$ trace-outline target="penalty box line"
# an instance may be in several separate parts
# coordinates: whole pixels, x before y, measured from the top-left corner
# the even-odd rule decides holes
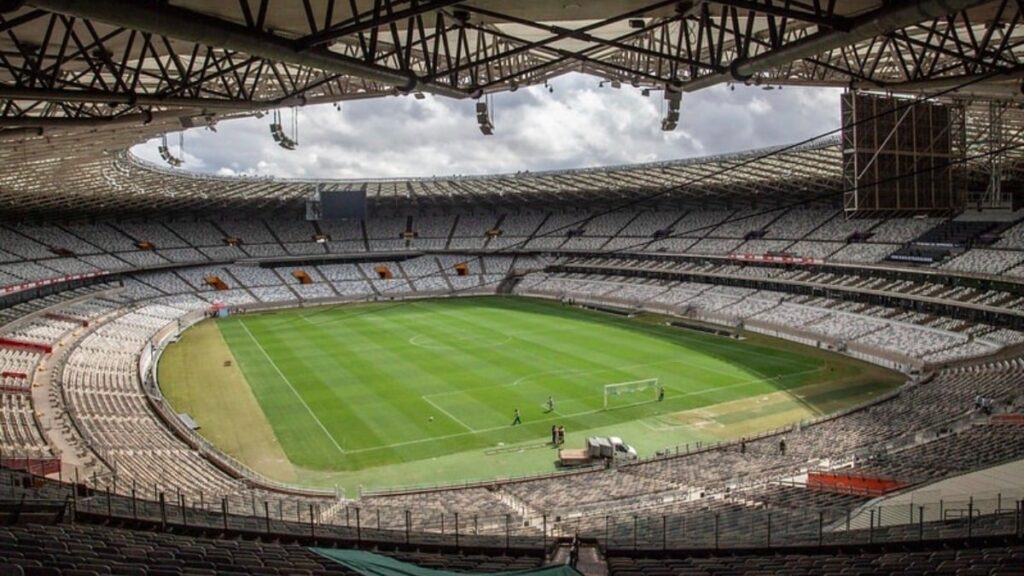
[[[430,399],[427,394],[420,397],[421,398],[449,418],[470,432],[475,433],[476,431],[451,413]]]
[[[349,450],[348,454],[362,453],[394,448],[485,433],[508,429],[510,425],[502,425],[493,427],[446,435],[407,441],[385,445]],[[769,378],[761,378],[738,382],[730,385],[698,390],[672,396],[669,401],[683,397],[707,395],[718,391],[725,390],[767,382],[778,379],[771,377]],[[554,417],[531,419],[528,423],[551,422],[563,418],[569,418],[594,414],[609,411],[603,408],[593,410],[564,414]],[[645,401],[614,407],[609,410],[616,410],[643,405],[656,403],[656,401]],[[787,374],[783,378],[819,372],[823,369],[816,368]]]
[[[553,376],[565,374],[574,375],[582,375],[606,372],[675,364],[683,365],[687,367],[728,376],[733,376],[734,372],[710,366],[702,366],[698,364],[693,364],[681,359],[670,357],[665,359],[606,368],[568,368],[534,372],[521,377],[509,383],[497,384],[464,389],[432,393],[427,395],[434,397],[457,395],[480,390],[490,390],[520,386],[533,380],[548,376]],[[803,372],[788,372],[779,376],[785,377]],[[659,378],[656,376],[645,379]]]
[[[310,415],[341,454],[345,454],[346,452],[337,441],[318,417],[317,417],[308,404],[297,391],[296,389],[252,333],[243,320],[239,319],[239,322],[249,337],[268,361],[280,377],[310,414]]]

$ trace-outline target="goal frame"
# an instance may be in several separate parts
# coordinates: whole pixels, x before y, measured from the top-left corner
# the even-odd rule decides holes
[[[625,393],[643,392],[649,390],[653,391],[656,399],[657,394],[660,387],[660,379],[656,377],[608,384],[603,385],[603,409],[608,410],[609,397],[621,395],[616,393],[610,393],[610,391],[621,388],[627,389]]]

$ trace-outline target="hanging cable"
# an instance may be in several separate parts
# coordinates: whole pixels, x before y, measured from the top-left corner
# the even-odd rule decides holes
[[[476,113],[479,130],[485,135],[493,135],[494,131],[494,126],[490,104],[492,103],[490,95],[484,95],[483,100],[476,103]]]

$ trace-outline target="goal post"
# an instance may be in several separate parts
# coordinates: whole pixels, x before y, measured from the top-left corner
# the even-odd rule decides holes
[[[658,378],[648,378],[639,380],[608,384],[604,385],[604,409],[608,409],[610,399],[628,394],[645,393],[650,393],[652,401],[657,400],[658,393],[660,387]]]

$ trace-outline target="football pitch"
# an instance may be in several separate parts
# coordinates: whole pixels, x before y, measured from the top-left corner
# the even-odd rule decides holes
[[[587,432],[620,435],[644,454],[678,443],[734,437],[826,413],[871,398],[900,382],[892,373],[822,351],[759,337],[741,341],[663,325],[663,319],[651,316],[630,319],[539,300],[512,297],[477,297],[311,308],[235,317],[202,323],[168,348],[160,364],[160,386],[177,411],[190,413],[202,426],[201,432],[226,451],[274,478],[307,483],[339,482],[346,474],[368,484],[409,484],[553,470],[554,451],[546,445],[553,424],[566,426],[569,447],[581,446]],[[666,395],[660,402],[655,388],[611,396],[605,408],[605,385],[656,378]],[[522,425],[513,425],[514,410],[521,411]]]

